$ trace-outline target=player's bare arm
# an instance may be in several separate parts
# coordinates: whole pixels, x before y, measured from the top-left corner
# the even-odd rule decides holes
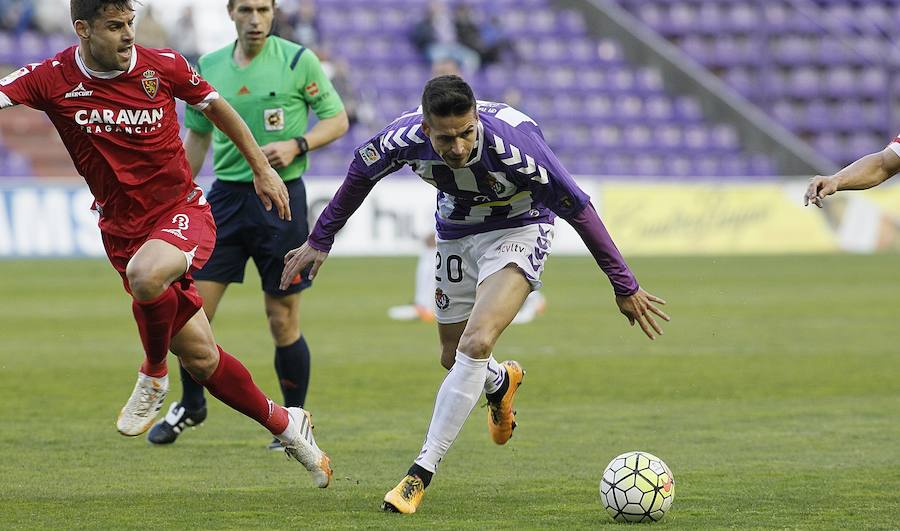
[[[841,190],[865,190],[879,185],[900,171],[900,158],[894,150],[889,147],[880,152],[867,155],[859,159],[832,176],[816,176],[811,179],[804,197],[804,205],[814,204],[822,209],[824,198]]]
[[[234,109],[223,98],[217,98],[203,112],[208,119],[231,139],[247,161],[254,174],[254,184],[256,192],[266,209],[270,210],[275,207],[280,218],[290,221],[291,217],[287,188],[276,171],[271,166],[263,153],[258,146],[249,129]]]
[[[302,271],[310,264],[313,264],[308,274],[310,280],[314,279],[320,267],[327,258],[329,253],[317,250],[306,242],[300,247],[289,251],[285,256],[285,266],[281,278],[280,286],[282,290],[286,289],[291,283],[294,277]]]
[[[654,314],[667,322],[671,320],[669,316],[654,304],[666,305],[666,301],[639,288],[637,292],[629,296],[616,295],[616,302],[622,314],[626,316],[632,326],[637,322],[649,339],[654,340],[657,335],[663,335],[664,332],[653,316]]]
[[[328,118],[322,119],[300,139],[274,142],[260,147],[274,169],[280,169],[289,165],[298,157],[329,144],[344,135],[349,130],[349,121],[345,111],[342,111],[336,115]]]
[[[189,129],[184,142],[184,147],[188,161],[190,165],[193,178],[198,175],[203,165],[211,143],[212,137],[212,133],[201,133]]]

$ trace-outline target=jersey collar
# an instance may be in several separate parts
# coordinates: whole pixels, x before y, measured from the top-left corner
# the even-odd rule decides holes
[[[82,73],[89,78],[112,79],[126,72],[119,71],[97,72],[99,71],[92,70],[85,65],[80,53],[80,45],[75,48],[75,61]],[[131,73],[135,68],[137,61],[138,50],[135,45],[132,49],[132,54],[129,68],[127,73]]]

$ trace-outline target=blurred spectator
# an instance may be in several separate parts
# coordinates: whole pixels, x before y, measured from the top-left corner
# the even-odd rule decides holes
[[[443,60],[433,63],[431,72],[432,78],[444,75],[453,75],[462,76],[463,75],[460,69],[460,65],[453,59],[443,59]]]
[[[378,118],[374,103],[375,97],[368,97],[367,93],[359,90],[351,80],[350,67],[345,60],[332,57],[329,49],[321,46],[316,53],[321,63],[323,70],[342,99],[351,126],[357,124],[363,125],[367,130],[375,128],[380,124],[376,123]]]
[[[167,32],[160,22],[156,18],[152,6],[148,5],[141,13],[137,21],[137,29],[135,42],[140,45],[149,48],[166,48],[170,47],[170,40]]]
[[[193,64],[196,65],[199,59],[200,54],[198,40],[198,36],[195,21],[193,8],[191,4],[187,4],[183,9],[177,21],[175,26],[177,30],[172,37],[172,47],[179,52]]]
[[[511,44],[502,29],[496,16],[486,18],[483,13],[475,13],[469,4],[461,3],[457,7],[454,17],[455,27],[459,42],[478,53],[482,65],[491,64],[499,61],[505,51],[512,50]],[[478,19],[484,18],[483,22]]]
[[[298,43],[312,49],[318,54],[320,48],[325,44],[321,42],[321,33],[319,27],[318,8],[315,0],[286,0],[277,4],[276,22],[274,26],[273,33],[278,36]]]
[[[482,45],[480,52],[482,56],[482,62],[485,64],[491,64],[497,62],[502,59],[504,55],[509,55],[513,54],[515,49],[510,38],[504,31],[497,15],[490,15],[479,25],[480,37]]]
[[[61,34],[70,35],[74,38],[70,14],[69,0],[42,0],[34,5],[34,23],[38,31],[44,34]]]
[[[33,28],[33,24],[34,6],[32,0],[0,0],[0,30],[11,31],[18,34]]]
[[[429,3],[426,16],[414,26],[410,36],[413,43],[432,65],[445,60],[452,60],[459,64],[465,73],[471,74],[478,70],[481,61],[478,53],[471,48],[460,43],[454,18],[443,0],[433,0]]]

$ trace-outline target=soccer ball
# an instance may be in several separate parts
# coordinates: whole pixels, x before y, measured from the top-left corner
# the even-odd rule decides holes
[[[601,502],[616,521],[623,522],[643,522],[660,520],[670,508],[674,498],[675,482],[670,469],[662,460],[647,452],[633,451],[618,456],[609,463],[600,482],[600,496]]]

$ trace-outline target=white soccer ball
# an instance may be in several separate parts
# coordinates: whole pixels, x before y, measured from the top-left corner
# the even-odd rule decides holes
[[[662,460],[647,452],[633,451],[618,456],[609,463],[600,482],[600,496],[601,502],[616,521],[623,522],[643,522],[660,520],[670,508],[674,498],[675,488],[675,481],[669,468]]]

